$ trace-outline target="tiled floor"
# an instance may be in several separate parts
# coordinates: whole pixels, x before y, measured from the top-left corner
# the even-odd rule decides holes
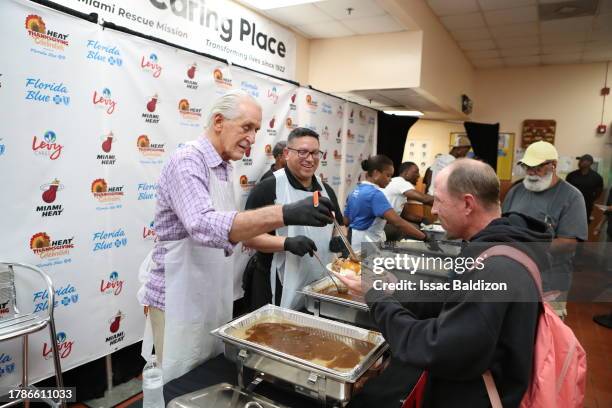
[[[593,322],[592,317],[596,315],[605,314],[612,312],[612,303],[570,303],[568,307],[568,316],[566,322],[574,331],[578,339],[587,352],[587,384],[584,408],[607,408],[612,407],[612,329],[608,329]]]

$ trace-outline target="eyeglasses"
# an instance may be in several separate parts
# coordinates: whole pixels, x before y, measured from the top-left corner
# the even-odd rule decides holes
[[[536,171],[536,172],[541,170],[545,168],[544,167],[552,163],[552,161],[546,161],[536,166],[528,166],[523,163],[520,164],[521,168],[526,171]]]
[[[321,159],[324,155],[325,152],[318,150],[313,151],[309,151],[304,149],[298,149],[287,147],[287,150],[295,151],[300,159],[307,159],[309,155],[312,155],[313,159]]]

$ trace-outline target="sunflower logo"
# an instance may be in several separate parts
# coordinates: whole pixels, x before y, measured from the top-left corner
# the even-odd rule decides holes
[[[306,100],[307,104],[311,104],[312,100],[312,99],[311,95],[307,94],[309,95],[306,95]]]
[[[31,31],[43,34],[46,32],[46,28],[45,24],[43,20],[40,16],[36,15],[28,15],[25,21],[25,28]]]
[[[216,68],[213,72],[214,79],[218,81],[222,81],[223,79],[223,75],[222,71],[218,68]]]
[[[94,193],[103,193],[108,191],[108,186],[105,180],[103,179],[97,179],[92,182],[91,191]]]
[[[137,147],[142,148],[146,148],[150,146],[150,142],[148,136],[144,135],[140,135],[137,140]]]
[[[248,179],[246,175],[242,175],[239,180],[240,180],[240,185],[242,186],[246,186],[248,183]]]
[[[45,248],[50,246],[50,238],[47,234],[43,232],[39,232],[31,237],[30,244],[31,249],[38,249]]]
[[[189,111],[189,103],[187,99],[181,99],[178,105],[179,111],[183,112],[185,111]]]

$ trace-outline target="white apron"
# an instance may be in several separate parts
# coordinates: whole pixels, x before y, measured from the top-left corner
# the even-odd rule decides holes
[[[190,237],[177,241],[166,241],[156,243],[164,246],[167,251],[164,258],[165,278],[165,319],[162,367],[164,383],[185,374],[206,360],[217,355],[223,351],[221,341],[210,335],[211,331],[230,321],[232,317],[233,301],[233,257],[226,257],[223,249],[204,247]],[[209,190],[213,206],[217,211],[230,211],[235,209],[233,187],[229,181],[221,181],[210,171]],[[153,342],[148,318],[143,343],[143,356],[148,353]]]
[[[296,310],[302,309],[305,305],[303,295],[296,293],[305,286],[322,277],[325,273],[316,258],[306,254],[303,258],[286,251],[274,253],[271,265],[271,288],[274,301],[276,301],[276,278],[277,274],[283,286],[280,306]],[[317,247],[317,253],[326,266],[332,259],[332,255],[329,249],[329,242],[332,237],[333,225],[323,227],[295,226],[286,226],[276,230],[276,236],[294,237],[300,235],[306,236],[314,241]],[[288,204],[309,197],[313,197],[313,192],[298,190],[292,187],[287,178],[285,171],[281,169],[273,173],[276,180],[276,204]],[[329,198],[321,180],[317,177],[317,181],[322,188],[321,192],[322,196]]]
[[[384,218],[377,217],[368,229],[363,231],[352,229],[351,238],[351,246],[357,251],[361,251],[361,242],[382,242],[386,241],[386,235],[384,231],[384,228],[387,222]],[[381,191],[383,191],[380,187],[370,182],[366,181],[362,181],[362,184],[369,184],[375,187]]]

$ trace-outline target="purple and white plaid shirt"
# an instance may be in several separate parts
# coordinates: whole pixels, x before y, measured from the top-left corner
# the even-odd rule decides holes
[[[204,246],[223,249],[230,255],[234,246],[229,240],[229,233],[237,211],[215,211],[209,191],[209,181],[211,170],[220,180],[227,181],[231,178],[232,165],[223,160],[205,136],[196,141],[195,145],[190,145],[176,151],[164,166],[160,175],[154,226],[159,241],[153,251],[152,258],[156,265],[151,271],[144,298],[144,303],[165,311],[165,292],[164,259],[166,251],[160,242],[179,240],[190,236]]]

